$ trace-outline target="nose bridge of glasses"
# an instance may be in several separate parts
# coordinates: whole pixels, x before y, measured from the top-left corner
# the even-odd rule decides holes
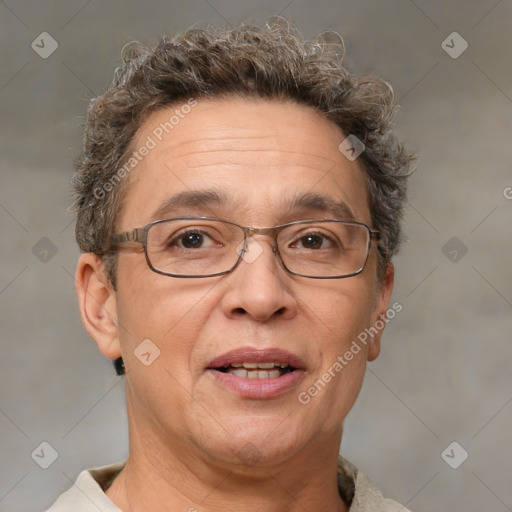
[[[254,234],[268,235],[270,233],[275,232],[277,228],[275,227],[262,228],[254,227],[247,227],[245,228],[246,236],[251,236]]]
[[[274,253],[277,253],[276,238],[277,228],[275,227],[262,228],[254,227],[244,227],[244,240],[247,241],[247,239],[251,237],[256,241],[254,235],[262,235],[266,237],[270,235],[272,242],[271,246]]]

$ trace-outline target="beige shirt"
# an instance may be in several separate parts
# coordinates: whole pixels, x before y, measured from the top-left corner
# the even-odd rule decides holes
[[[101,467],[81,472],[72,488],[62,494],[54,504],[45,512],[123,512],[111,502],[104,492],[123,467],[124,463]],[[349,507],[350,512],[411,512],[392,500],[383,498],[382,494],[366,475],[360,471],[340,455],[338,467],[338,486],[340,495]]]

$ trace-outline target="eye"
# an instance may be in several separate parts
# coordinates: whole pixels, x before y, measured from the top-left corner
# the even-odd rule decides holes
[[[330,249],[335,248],[338,244],[335,243],[332,238],[322,233],[316,232],[309,232],[311,233],[304,234],[295,242],[292,245],[292,247],[299,248],[315,250],[324,249]]]
[[[195,228],[179,233],[179,234],[172,236],[166,245],[168,247],[176,247],[183,249],[193,249],[210,248],[215,245],[216,245],[212,238],[205,232]],[[211,242],[209,245],[205,246],[209,241]]]

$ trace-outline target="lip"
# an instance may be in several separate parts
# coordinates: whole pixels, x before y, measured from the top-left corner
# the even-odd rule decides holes
[[[214,359],[208,363],[206,370],[219,384],[243,398],[263,399],[276,397],[285,393],[298,385],[305,373],[305,365],[299,357],[285,350],[272,348],[262,349],[256,349],[252,347],[243,347],[228,352]],[[250,379],[236,376],[218,371],[216,368],[226,367],[232,364],[239,364],[245,362],[274,362],[280,364],[287,364],[295,370],[280,377],[264,379]]]

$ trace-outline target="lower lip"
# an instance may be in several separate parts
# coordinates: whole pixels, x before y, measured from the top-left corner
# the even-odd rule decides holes
[[[261,379],[252,379],[240,377],[208,368],[207,373],[211,374],[216,380],[231,391],[244,398],[263,399],[276,397],[296,387],[299,381],[303,376],[305,372],[302,370],[295,370],[280,377]]]

